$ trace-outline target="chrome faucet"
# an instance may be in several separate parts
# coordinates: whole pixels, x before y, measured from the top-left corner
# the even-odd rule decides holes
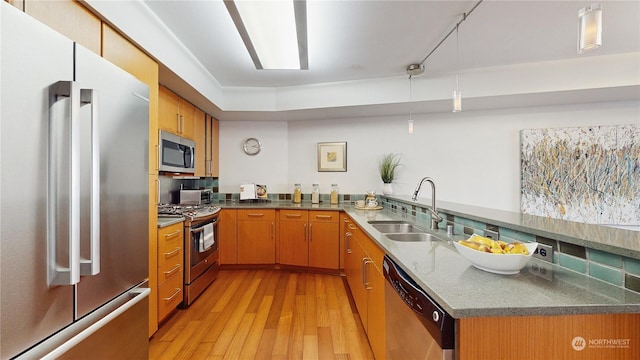
[[[438,223],[444,219],[438,214],[436,207],[436,193],[435,184],[432,178],[428,177],[424,177],[419,183],[412,197],[412,201],[417,201],[419,193],[421,189],[422,184],[426,181],[430,183],[432,191],[432,205],[429,209],[431,216],[431,230],[438,230]]]

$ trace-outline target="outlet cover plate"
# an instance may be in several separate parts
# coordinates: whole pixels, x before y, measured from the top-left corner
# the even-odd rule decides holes
[[[538,242],[538,247],[534,253],[533,256],[534,257],[548,262],[553,263],[553,247],[545,244],[539,243]]]

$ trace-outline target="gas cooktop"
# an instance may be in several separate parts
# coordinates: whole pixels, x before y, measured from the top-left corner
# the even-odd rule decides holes
[[[209,216],[215,214],[220,211],[220,207],[210,204],[201,204],[197,205],[189,204],[160,204],[158,207],[158,216],[165,217],[187,217],[192,219]]]

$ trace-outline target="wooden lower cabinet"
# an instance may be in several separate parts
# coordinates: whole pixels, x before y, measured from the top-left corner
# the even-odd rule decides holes
[[[501,317],[485,318],[465,318],[457,320],[458,338],[457,360],[489,359],[496,360],[520,359],[518,360],[557,359],[569,360],[576,359],[610,359],[623,360],[640,359],[640,314],[603,314],[581,315]]]
[[[373,241],[352,222],[347,221],[345,237],[345,250],[344,269],[352,295],[375,357],[379,359],[385,359],[385,297],[384,293],[385,281],[382,271],[382,259],[385,253]]]
[[[275,264],[276,260],[275,256],[276,230],[276,224],[275,209],[239,209],[237,212],[237,264]]]
[[[279,263],[283,264],[335,270],[339,269],[339,212],[335,211],[279,210]]]
[[[183,301],[183,294],[182,289],[183,285],[184,263],[184,237],[183,232],[184,226],[182,222],[158,229],[158,259],[157,263],[158,293],[158,322],[160,322],[175,309]]]
[[[220,265],[234,264],[238,264],[237,247],[237,209],[221,209],[219,217],[218,235],[219,247],[219,259]]]

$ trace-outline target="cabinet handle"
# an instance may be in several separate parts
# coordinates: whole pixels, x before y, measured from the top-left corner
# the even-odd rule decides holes
[[[300,218],[301,216],[301,214],[286,214],[286,217],[289,218]]]
[[[309,224],[309,241],[312,241],[312,224]]]
[[[347,254],[351,254],[352,252],[349,245],[349,240],[352,236],[352,233],[348,232],[346,232],[345,235],[345,246],[346,252]]]
[[[160,171],[159,170],[160,156],[160,148],[159,144],[157,145],[155,145],[156,151],[156,159],[159,161],[156,161],[155,168],[156,172]]]
[[[369,284],[367,280],[368,276],[367,275],[367,265],[374,262],[371,259],[367,258],[366,258],[361,259],[363,260],[363,284],[365,288],[365,290],[371,290],[372,288]]]
[[[182,290],[180,288],[176,288],[174,293],[169,297],[168,298],[164,298],[165,302],[169,302],[173,300],[173,298],[179,294]]]
[[[275,237],[275,224],[273,221],[271,224],[271,238],[274,239]]]
[[[178,231],[173,232],[169,234],[167,234],[165,235],[165,239],[166,239],[176,236],[182,232],[182,230],[178,230]]]
[[[345,223],[349,223],[349,219],[348,218],[344,218],[343,220]]]
[[[307,223],[303,224],[304,240],[307,241],[308,234],[307,229],[307,224],[305,224]]]
[[[260,217],[264,216],[264,213],[250,213],[248,214],[247,215],[247,216],[252,217]]]
[[[319,219],[330,219],[333,217],[330,215],[316,215],[316,218]]]
[[[356,227],[352,224],[350,224],[348,225],[349,229],[354,230],[356,230]]]
[[[179,134],[180,132],[180,114],[178,113],[177,112],[176,117],[177,122],[176,130]]]
[[[182,247],[178,247],[173,250],[174,251],[166,252],[164,254],[165,258],[169,258],[173,256],[174,256],[180,252],[181,248]]]
[[[180,264],[176,264],[173,268],[169,270],[164,272],[165,276],[165,278],[167,278],[171,276],[181,268],[181,266]]]
[[[160,194],[160,188],[159,179],[157,178],[155,179],[156,189],[156,199],[155,203],[156,205],[159,204]]]

